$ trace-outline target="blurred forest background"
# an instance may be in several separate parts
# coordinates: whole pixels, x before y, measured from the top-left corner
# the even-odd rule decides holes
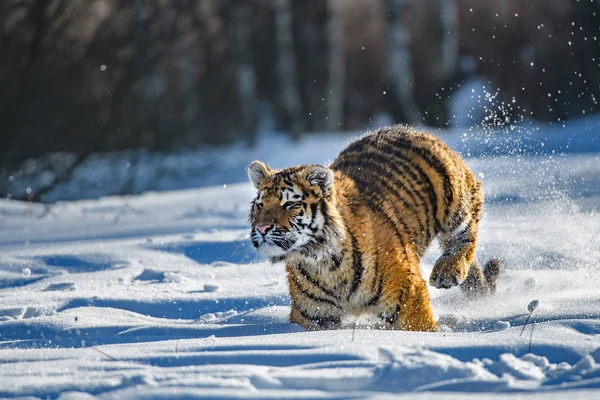
[[[94,153],[139,148],[162,151],[208,145],[239,143],[254,144],[260,132],[278,130],[297,138],[301,133],[361,129],[370,126],[383,115],[390,121],[442,127],[457,123],[451,109],[452,94],[475,78],[497,91],[497,104],[505,103],[488,123],[518,120],[524,117],[544,121],[562,120],[598,111],[600,94],[600,0],[130,0],[4,0],[0,4],[0,197],[37,199]],[[10,194],[13,181],[27,159],[47,160],[37,162],[61,170],[38,187],[21,194]],[[54,152],[69,153],[66,159],[43,158]],[[482,123],[475,115],[467,123]]]

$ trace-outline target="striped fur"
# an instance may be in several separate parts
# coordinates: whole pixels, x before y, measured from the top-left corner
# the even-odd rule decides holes
[[[367,319],[369,325],[381,328],[429,331],[437,331],[426,284],[419,271],[419,261],[434,238],[438,237],[444,253],[436,262],[429,280],[430,284],[438,288],[448,288],[458,285],[469,295],[479,295],[493,292],[500,267],[497,261],[492,261],[483,273],[474,259],[478,225],[482,214],[483,198],[481,186],[458,154],[434,137],[402,126],[395,126],[370,133],[350,144],[328,168],[316,165],[298,166],[276,171],[257,161],[249,167],[249,176],[259,192],[250,212],[252,242],[259,252],[273,261],[285,261],[292,303],[291,321],[310,329],[331,329],[343,327]],[[257,228],[273,227],[263,235]]]

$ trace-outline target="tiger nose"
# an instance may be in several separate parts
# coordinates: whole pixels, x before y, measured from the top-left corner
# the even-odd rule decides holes
[[[263,236],[267,234],[267,232],[273,228],[273,225],[265,224],[259,224],[255,226],[257,227],[256,228]]]

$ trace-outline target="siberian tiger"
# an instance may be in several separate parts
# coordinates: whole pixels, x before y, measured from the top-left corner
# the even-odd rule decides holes
[[[479,268],[475,259],[478,224],[482,215],[483,195],[481,186],[459,155],[435,137],[403,126],[393,126],[372,132],[351,143],[329,167],[318,165],[296,166],[277,171],[256,160],[248,168],[248,175],[258,192],[250,212],[252,243],[259,253],[274,262],[285,261],[291,299],[290,320],[309,330],[341,328],[361,319],[378,328],[423,331],[437,331],[427,286],[419,271],[419,261],[434,238],[439,238],[443,253],[434,265],[429,281],[435,288],[449,288],[459,285],[469,296],[493,293],[500,266],[496,260],[489,261],[484,271]]]

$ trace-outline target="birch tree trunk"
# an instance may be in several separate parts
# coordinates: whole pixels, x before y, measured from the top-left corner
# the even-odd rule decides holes
[[[422,117],[414,100],[413,89],[414,91],[412,64],[410,48],[410,36],[408,30],[405,26],[406,0],[386,0],[386,6],[388,17],[387,25],[388,31],[387,35],[388,53],[388,78],[393,88],[402,109],[402,112],[409,123],[417,123],[422,121]]]
[[[197,49],[199,46],[189,13],[194,4],[194,1],[189,0],[183,2],[178,9],[177,26],[178,24],[178,41],[176,47],[177,68],[179,77],[179,84],[182,98],[182,123],[184,131],[184,137],[190,140],[194,130],[192,125],[198,120],[199,108],[199,93],[196,91],[198,75],[196,62],[198,53]]]
[[[458,23],[458,12],[456,0],[438,0],[441,20],[443,29],[442,42],[442,53],[438,71],[440,80],[444,81],[450,78],[454,73],[458,67],[458,63],[460,47],[460,39]]]
[[[290,0],[275,0],[276,25],[277,45],[277,70],[280,92],[280,97],[284,111],[289,122],[289,128],[293,136],[297,137],[300,132],[304,130],[304,126],[302,116],[302,105],[300,95],[298,89],[295,52],[293,39]]]
[[[247,139],[248,143],[252,144],[255,139],[258,119],[257,118],[256,74],[253,64],[251,44],[251,15],[247,0],[237,1],[232,3],[232,46],[234,67],[236,76],[236,83],[240,101],[242,120],[242,128]]]
[[[136,112],[135,121],[146,119],[144,125],[148,132],[149,141],[153,146],[156,141],[156,126],[158,117],[155,112],[157,95],[153,89],[152,83],[158,80],[157,72],[153,70],[151,74],[147,74],[147,70],[150,65],[150,53],[157,50],[150,49],[149,37],[150,18],[152,6],[142,0],[135,0],[132,4],[132,34],[133,36],[131,40],[135,50],[135,57],[132,62],[128,67],[127,71],[130,75],[121,81],[126,90],[128,85],[134,80],[140,79],[141,88],[135,89],[140,91],[138,100],[138,104],[134,108]],[[127,97],[126,93],[119,91],[115,91],[115,100],[111,101],[113,116],[119,121],[123,104]],[[145,77],[141,80],[139,77]]]
[[[340,130],[343,121],[344,99],[345,69],[343,49],[342,27],[340,21],[340,0],[327,0],[327,16],[328,56],[328,79],[326,95],[326,108],[327,112],[326,129],[329,131],[335,131]]]

